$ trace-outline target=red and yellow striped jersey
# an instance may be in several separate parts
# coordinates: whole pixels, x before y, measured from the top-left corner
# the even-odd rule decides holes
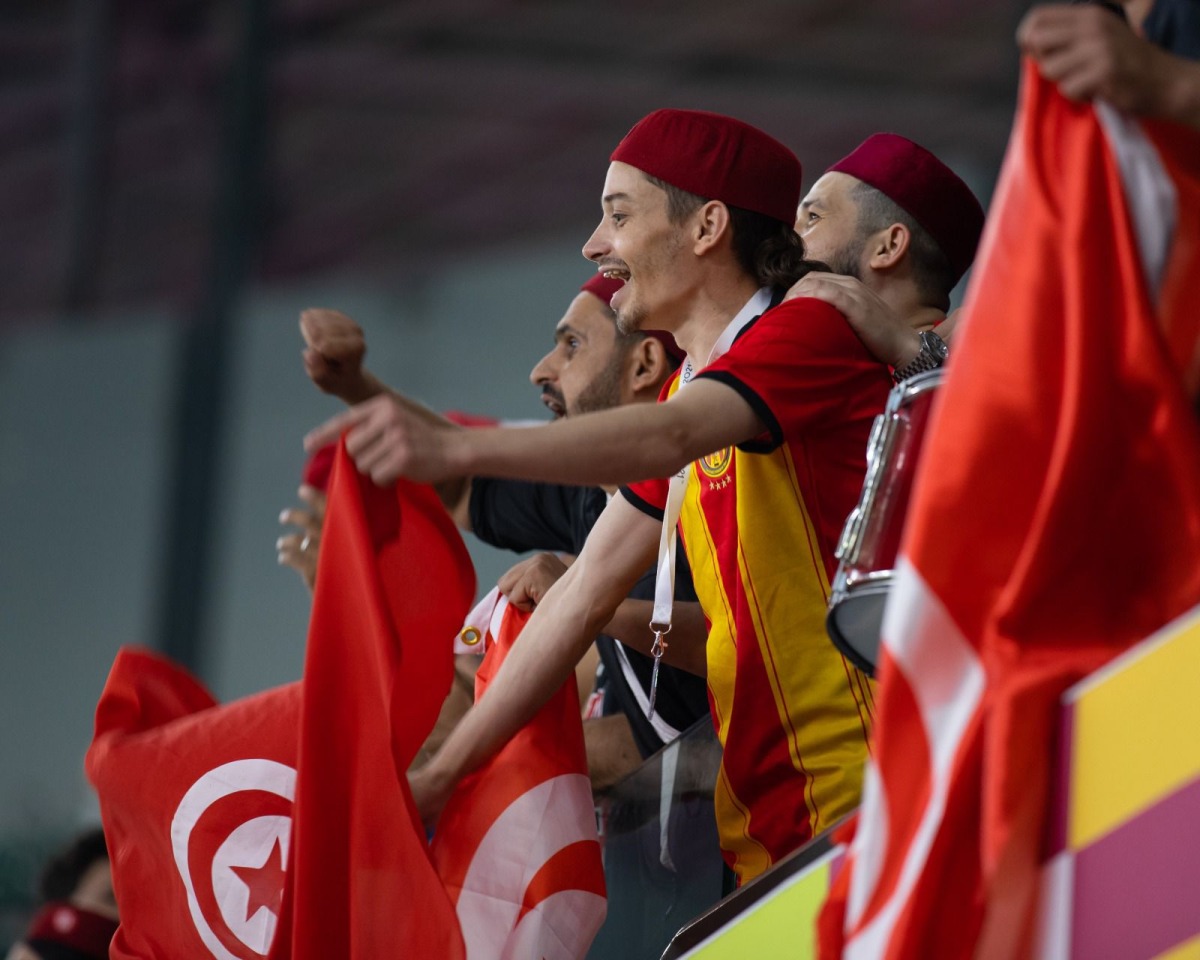
[[[829,584],[836,567],[834,551],[843,522],[857,501],[865,470],[865,452],[873,417],[882,410],[891,383],[886,368],[872,359],[840,313],[820,301],[802,297],[773,308],[746,327],[727,353],[696,375],[728,384],[749,403],[767,428],[758,439],[708,455],[693,464],[679,521],[697,592],[710,628],[707,645],[708,681],[713,720],[725,751],[715,797],[719,832],[726,859],[741,881],[754,877],[853,808],[858,803],[870,726],[872,693],[869,680],[842,657],[827,637],[824,624]],[[651,515],[662,516],[669,481],[655,479],[623,488],[625,498]],[[663,388],[666,402],[678,387],[678,376]]]

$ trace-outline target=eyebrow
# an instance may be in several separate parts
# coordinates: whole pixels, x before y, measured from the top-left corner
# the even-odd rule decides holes
[[[800,206],[800,210],[806,210],[815,207],[823,207],[820,197],[812,200],[806,199],[802,200]]]
[[[625,200],[627,201],[631,199],[629,195],[623,192],[618,192],[606,195],[602,198],[602,202],[606,204],[610,204],[615,201],[620,200]]]
[[[566,337],[572,335],[583,337],[582,333],[568,323],[560,323],[556,328],[554,334],[554,339],[557,343]]]

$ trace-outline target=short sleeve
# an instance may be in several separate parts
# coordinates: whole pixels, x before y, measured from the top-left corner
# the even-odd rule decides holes
[[[601,489],[488,478],[473,478],[469,503],[469,514],[473,532],[481,540],[495,547],[521,552],[534,550],[576,553],[586,532],[578,529],[584,525],[590,526],[605,504],[605,495]]]
[[[669,485],[669,479],[652,479],[620,487],[620,493],[628,503],[659,522],[663,520]]]
[[[868,353],[841,313],[821,300],[796,297],[768,311],[746,328],[727,353],[697,374],[697,378],[712,379],[730,386],[750,405],[766,428],[766,434],[738,446],[747,453],[764,453],[776,449],[787,437],[821,430],[824,423],[839,424],[859,412],[864,402],[874,403],[891,386],[887,368]]]

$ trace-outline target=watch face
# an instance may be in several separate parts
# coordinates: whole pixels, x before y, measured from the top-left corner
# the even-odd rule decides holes
[[[939,365],[944,362],[948,355],[948,347],[944,340],[934,331],[923,331],[920,336],[924,349],[936,360]]]

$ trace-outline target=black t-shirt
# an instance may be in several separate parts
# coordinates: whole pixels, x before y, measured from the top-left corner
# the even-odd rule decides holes
[[[538,550],[578,554],[608,500],[603,489],[485,478],[473,479],[469,508],[472,529],[480,539],[494,546],[519,552]],[[627,716],[642,757],[648,756],[709,711],[706,680],[688,672],[663,665],[660,670],[654,722],[646,714],[653,660],[602,634],[596,642],[608,684],[606,693]],[[677,550],[675,593],[676,601],[697,601],[684,551]],[[630,591],[630,598],[654,600],[655,570],[650,568]]]
[[[1200,60],[1200,0],[1156,0],[1142,25],[1146,39],[1178,56],[1194,60]]]

